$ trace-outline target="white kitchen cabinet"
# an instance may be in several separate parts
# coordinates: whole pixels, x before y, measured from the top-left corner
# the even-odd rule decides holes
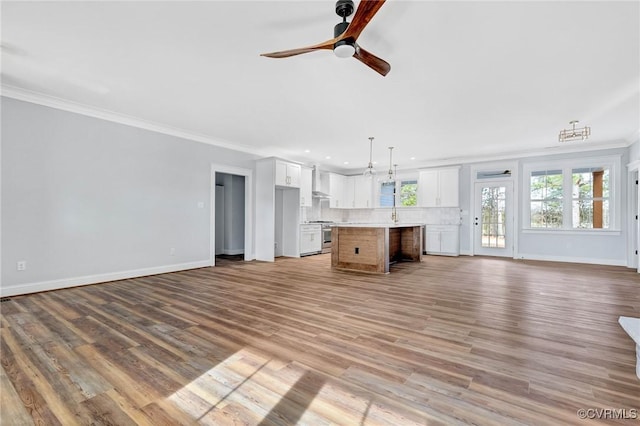
[[[298,188],[300,187],[301,171],[301,167],[300,165],[279,160],[276,160],[275,165],[275,185],[289,187]]]
[[[300,207],[312,207],[312,169],[307,167],[301,167],[300,182]]]
[[[373,208],[373,179],[367,179],[360,175],[352,176],[345,176],[333,173],[329,173],[330,205],[331,208],[341,208],[345,209],[360,208]]]
[[[425,228],[425,249],[428,254],[440,255],[459,256],[459,226],[455,225],[427,225]]]
[[[330,208],[346,208],[345,192],[346,180],[346,176],[333,173],[328,173],[329,182]]]
[[[354,184],[355,184],[353,176],[345,176],[344,183],[344,190],[343,194],[344,202],[344,208],[348,208],[350,209],[355,207],[355,191]]]
[[[255,198],[257,214],[255,224],[255,256],[256,260],[273,262],[276,256],[298,257],[300,252],[299,246],[300,200],[299,188],[292,186],[296,183],[295,170],[300,170],[300,166],[273,157],[256,160],[256,189]],[[287,172],[287,163],[297,167],[289,167],[289,172],[294,171],[293,175]],[[299,172],[296,182],[299,186]],[[288,180],[287,177],[294,177]]]
[[[321,225],[317,224],[301,224],[300,227],[300,255],[303,255],[315,253],[319,253],[322,248],[322,234]]]
[[[459,207],[459,168],[445,168],[441,169],[422,170],[419,174],[418,189],[418,203],[420,207]]]
[[[373,208],[373,184],[376,179],[366,178],[361,175],[357,175],[350,178],[353,180],[354,195],[354,199],[353,208]]]

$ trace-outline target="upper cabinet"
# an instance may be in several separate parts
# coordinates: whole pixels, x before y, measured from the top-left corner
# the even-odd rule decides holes
[[[366,178],[361,175],[355,175],[348,178],[353,182],[353,190],[354,194],[353,201],[353,208],[370,208],[374,207],[373,202],[373,184],[376,179]]]
[[[418,186],[418,203],[420,207],[459,207],[459,168],[453,168],[433,169],[420,171]]]
[[[290,163],[280,160],[276,160],[275,169],[275,186],[283,186],[296,188],[300,188],[301,170],[301,166],[297,164]]]
[[[330,208],[352,209],[353,208],[370,208],[374,207],[373,202],[373,179],[367,179],[360,175],[352,176],[345,176],[333,173],[329,173]]]
[[[330,204],[330,208],[346,208],[346,204],[348,204],[345,197],[346,195],[345,187],[346,185],[346,176],[334,173],[328,173],[329,185]]]
[[[343,195],[344,201],[343,208],[355,208],[355,194],[354,181],[352,176],[344,176],[344,186]]]
[[[312,169],[307,167],[301,167],[300,182],[300,207],[312,207]]]

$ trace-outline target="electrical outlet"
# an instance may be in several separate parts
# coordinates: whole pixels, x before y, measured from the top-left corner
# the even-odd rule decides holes
[[[174,256],[176,251],[175,248],[170,248],[170,256]]]
[[[16,265],[17,267],[17,271],[22,271],[26,270],[26,261],[18,261]]]

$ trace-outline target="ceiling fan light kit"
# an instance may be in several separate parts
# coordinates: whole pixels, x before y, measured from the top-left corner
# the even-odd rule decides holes
[[[337,42],[334,48],[334,53],[336,57],[343,58],[348,58],[354,55],[356,50],[354,46],[346,41]]]
[[[346,21],[346,17],[352,15],[354,8],[354,4],[352,0],[338,0],[336,4],[336,13],[343,18],[343,21],[335,25],[334,30],[334,38],[337,38],[346,31],[350,23]],[[333,51],[336,57],[343,58],[352,57],[355,53],[356,49],[351,40],[340,40],[334,44]]]
[[[335,56],[342,58],[353,57],[383,76],[387,75],[390,70],[390,64],[370,53],[357,44],[356,40],[386,0],[361,0],[351,22],[346,22],[346,17],[353,13],[355,3],[351,0],[337,0],[335,10],[343,21],[334,26],[334,38],[318,44],[301,48],[261,54],[261,56],[273,58],[284,58],[320,50],[333,50]]]
[[[572,129],[564,129],[560,131],[559,136],[559,142],[565,142],[579,140],[583,141],[589,138],[591,131],[590,127],[586,126],[580,128],[576,128],[576,124],[580,121],[576,120],[572,120],[569,124],[572,125]]]

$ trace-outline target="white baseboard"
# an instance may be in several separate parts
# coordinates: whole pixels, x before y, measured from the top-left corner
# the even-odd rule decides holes
[[[54,290],[78,286],[93,284],[159,274],[186,270],[207,267],[211,265],[209,260],[170,265],[126,271],[61,279],[41,282],[21,284],[5,287],[0,287],[0,297],[6,297],[38,292]]]
[[[235,255],[244,254],[244,249],[225,249],[224,251],[223,249],[223,254],[228,255]]]
[[[593,264],[615,266],[626,266],[626,260],[611,259],[591,258],[557,256],[553,256],[533,254],[518,253],[513,259],[534,260],[547,261],[560,262]]]

